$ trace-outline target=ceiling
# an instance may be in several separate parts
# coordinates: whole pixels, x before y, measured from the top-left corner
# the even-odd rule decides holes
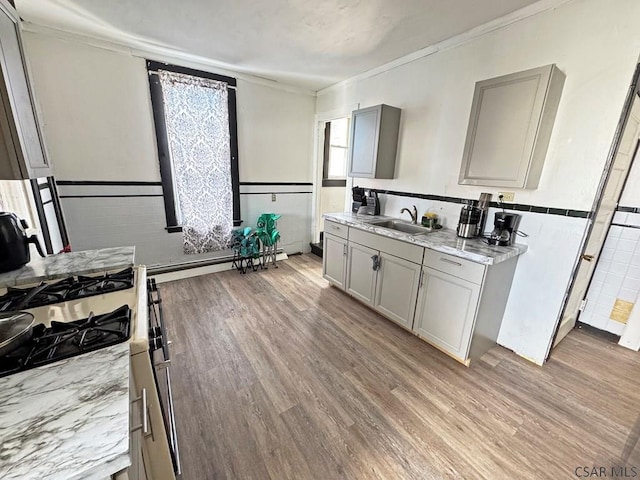
[[[15,0],[17,9],[24,20],[46,26],[114,41],[143,49],[172,50],[193,56],[219,67],[252,74],[315,91],[449,38],[536,2],[535,0],[393,0],[235,0],[228,2],[209,0]]]

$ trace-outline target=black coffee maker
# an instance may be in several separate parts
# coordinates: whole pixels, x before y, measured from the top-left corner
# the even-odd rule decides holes
[[[30,252],[29,248],[30,244],[35,244],[38,252],[42,258],[45,255],[35,235],[27,236],[26,230],[28,226],[25,220],[19,219],[14,213],[6,212],[0,212],[0,272],[5,272],[17,269],[30,262]]]
[[[513,213],[501,212],[496,212],[494,219],[494,228],[488,239],[489,244],[503,246],[508,246],[513,244],[517,235],[518,227],[521,219],[521,215]]]

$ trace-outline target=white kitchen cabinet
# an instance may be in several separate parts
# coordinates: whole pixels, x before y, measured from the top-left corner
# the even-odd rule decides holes
[[[333,235],[327,234],[325,231],[323,243],[323,277],[339,288],[344,290],[346,287],[347,251],[347,240]]]
[[[380,265],[377,278],[374,308],[387,317],[409,329],[412,327],[420,278],[421,265],[384,253],[379,253]]]
[[[389,179],[394,178],[401,110],[387,105],[378,105],[371,107],[357,110],[352,113],[351,130],[351,140],[349,150],[349,176],[364,178],[378,178]]]
[[[143,407],[142,402],[146,400],[146,391],[143,396],[142,389],[137,389],[132,376],[130,376],[130,399],[131,403],[130,418],[131,431],[130,440],[130,457],[131,465],[127,470],[121,473],[121,477],[116,474],[116,480],[148,480],[147,470],[145,464],[145,454],[142,452],[147,448],[144,442],[143,421],[143,416],[147,411],[147,406]]]
[[[496,344],[518,258],[512,257],[493,265],[487,265],[355,227],[326,221],[323,266],[324,277],[347,293],[464,364],[480,357]]]
[[[459,179],[459,184],[532,189],[538,186],[565,79],[565,75],[554,65],[545,66],[482,81],[476,83]]]
[[[379,256],[379,251],[354,243],[348,242],[347,269],[347,292],[353,296],[366,303],[372,305],[374,300]]]
[[[130,356],[132,377],[136,396],[142,397],[143,389],[146,397],[136,402],[141,410],[136,424],[132,427],[139,426],[146,413],[147,425],[147,432],[141,431],[142,435],[138,435],[142,447],[140,452],[143,468],[138,468],[138,474],[142,480],[176,480],[170,453],[157,384],[154,376],[153,369],[148,351],[143,351]],[[130,470],[129,475],[131,479],[135,478]]]
[[[470,344],[480,292],[480,285],[428,267],[423,267],[423,277],[419,291],[414,326],[414,331],[434,345],[462,360],[466,360]]]
[[[22,179],[43,177],[52,175],[46,156],[41,133],[38,125],[35,104],[29,82],[20,36],[18,15],[15,10],[4,0],[0,0],[0,66],[2,73],[0,80],[0,179]]]

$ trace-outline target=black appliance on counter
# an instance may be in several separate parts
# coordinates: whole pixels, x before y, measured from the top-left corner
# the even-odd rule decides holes
[[[365,189],[357,186],[352,188],[352,195],[353,199],[352,204],[352,212],[355,213],[367,215],[380,215],[380,204],[378,195],[375,190]]]
[[[513,244],[517,235],[519,224],[521,219],[521,215],[513,213],[501,212],[496,212],[494,219],[494,228],[488,239],[489,244],[503,246],[508,246]]]
[[[478,207],[470,204],[467,204],[462,207],[456,232],[458,237],[465,238],[472,238],[476,236],[480,225],[482,213]]]
[[[457,236],[463,238],[471,238],[483,234],[486,223],[488,211],[490,205],[491,193],[481,193],[478,201],[467,200],[470,203],[463,205],[461,210],[457,230]]]
[[[52,283],[41,282],[38,286],[23,288],[9,287],[4,295],[0,296],[0,312],[22,310],[98,295],[126,289],[133,287],[134,279],[133,269],[130,267],[116,273],[106,273],[100,276],[94,277],[81,276],[71,277]]]
[[[50,327],[40,324],[34,326],[26,340],[22,338],[16,343],[16,347],[0,357],[0,377],[20,372],[123,342],[130,338],[131,309],[126,304],[113,311],[102,315],[95,315],[91,314],[88,318],[71,322],[52,322]]]
[[[0,212],[0,272],[5,272],[17,269],[29,263],[30,259],[30,244],[35,244],[38,252],[41,257],[46,257],[35,235],[27,236],[26,231],[28,226],[25,220],[19,219],[14,213],[6,212]]]

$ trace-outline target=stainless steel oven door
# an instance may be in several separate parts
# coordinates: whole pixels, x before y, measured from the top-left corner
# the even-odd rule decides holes
[[[149,337],[151,362],[154,372],[155,380],[161,407],[175,474],[181,476],[181,468],[172,392],[171,386],[170,365],[171,361],[169,343],[162,313],[162,301],[159,290],[154,279],[148,279],[148,286],[149,323],[150,327]]]

